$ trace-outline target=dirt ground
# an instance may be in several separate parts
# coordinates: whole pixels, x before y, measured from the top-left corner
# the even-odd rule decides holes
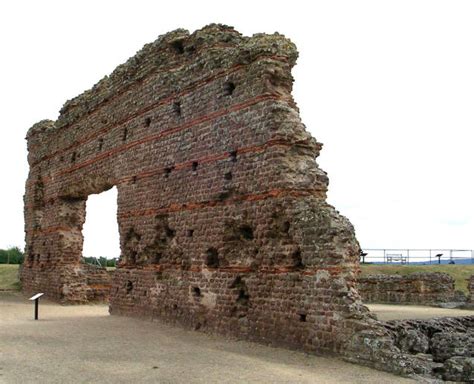
[[[43,300],[40,305],[40,321],[33,321],[33,305],[18,293],[0,293],[0,383],[173,383],[408,383],[413,381],[345,362],[336,358],[315,356],[303,353],[246,342],[225,339],[162,324],[109,315],[106,305],[63,306]],[[414,306],[373,304],[369,306],[382,320],[406,318],[421,318],[443,316],[473,315],[474,311],[470,311]]]
[[[108,315],[107,305],[62,306],[43,299],[40,305],[40,320],[33,321],[33,305],[20,294],[2,292],[0,296],[0,383],[36,383],[242,383],[408,383],[413,381],[342,361],[336,358],[315,356],[298,352],[189,331],[159,323]],[[440,316],[473,315],[474,311],[466,311],[416,306],[386,305],[373,304],[369,306],[383,320],[405,318],[422,318]]]
[[[40,305],[40,321],[33,321],[33,305],[18,293],[0,293],[0,383],[164,383],[372,383],[404,383],[415,382],[382,372],[344,362],[336,358],[314,356],[303,353],[246,342],[225,339],[158,323],[108,315],[107,305],[63,306],[43,300]],[[390,316],[391,311],[383,306],[372,306],[385,317]],[[426,311],[409,306],[424,316]],[[397,306],[396,313],[400,312],[403,306]]]
[[[371,311],[377,314],[378,319],[382,321],[408,319],[426,319],[436,317],[463,316],[474,316],[474,310],[453,309],[439,308],[426,306],[412,305],[397,305],[375,304],[369,304],[368,306]]]
[[[322,357],[246,342],[225,339],[162,324],[109,315],[107,305],[63,306],[43,300],[40,304],[40,320],[33,321],[33,305],[18,293],[0,293],[0,383],[164,383],[371,383],[408,383],[413,381],[363,367],[347,363],[335,358]]]

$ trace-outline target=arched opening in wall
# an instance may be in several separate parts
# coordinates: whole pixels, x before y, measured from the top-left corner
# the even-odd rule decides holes
[[[91,295],[97,295],[91,300],[107,300],[109,293],[110,284],[112,277],[113,271],[117,265],[120,254],[120,241],[117,217],[117,187],[112,188],[99,194],[93,194],[88,196],[86,204],[86,217],[82,232],[83,236],[83,250],[82,254],[86,269],[87,275],[87,282],[92,291]]]

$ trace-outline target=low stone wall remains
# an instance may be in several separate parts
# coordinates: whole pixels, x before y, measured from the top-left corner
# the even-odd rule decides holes
[[[445,273],[423,273],[425,272],[406,275],[391,275],[381,274],[364,276],[359,278],[359,291],[362,298],[365,303],[402,303],[427,304],[451,302],[459,300],[459,295],[455,291],[454,279],[449,275]]]
[[[474,306],[474,275],[471,275],[470,279],[468,281],[468,289],[469,293],[468,300],[468,305],[470,306]]]
[[[87,289],[86,297],[88,302],[101,301],[108,301],[110,296],[110,292],[112,283],[112,275],[106,268],[92,265],[88,264],[82,265],[82,271],[86,279]]]

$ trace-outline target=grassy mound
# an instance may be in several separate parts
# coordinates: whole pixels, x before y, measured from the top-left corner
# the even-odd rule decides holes
[[[8,289],[11,290],[20,290],[20,283],[18,277],[18,273],[19,265],[8,264],[0,264],[0,290]]]

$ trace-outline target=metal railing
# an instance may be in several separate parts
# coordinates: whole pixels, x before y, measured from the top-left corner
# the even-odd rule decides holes
[[[391,264],[429,264],[474,264],[474,250],[456,249],[362,249],[360,263]]]

